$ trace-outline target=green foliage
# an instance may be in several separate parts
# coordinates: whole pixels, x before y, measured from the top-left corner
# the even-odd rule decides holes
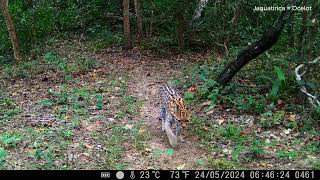
[[[0,90],[0,122],[4,121],[9,120],[14,116],[20,112],[19,108],[18,108],[13,99],[6,97]]]
[[[307,151],[311,153],[315,153],[319,152],[319,148],[320,142],[316,142],[310,141],[312,142],[307,143],[305,147]]]
[[[276,152],[276,156],[279,158],[287,158],[292,159],[296,158],[299,154],[299,151],[293,150],[293,149],[289,151],[287,150],[280,150]]]
[[[250,151],[256,156],[262,155],[264,153],[264,149],[263,148],[265,144],[264,143],[264,142],[258,139],[256,139],[252,141],[251,144]]]
[[[62,138],[66,139],[67,140],[71,140],[72,136],[73,136],[73,132],[71,130],[67,129],[60,129],[61,133],[60,133]]]
[[[44,107],[51,107],[53,103],[52,103],[51,99],[43,99],[45,100],[41,100],[39,104]]]
[[[220,128],[221,135],[226,138],[229,139],[237,140],[242,137],[241,136],[240,134],[241,130],[240,127],[234,124],[230,123],[228,123],[226,127]]]
[[[29,62],[23,62],[19,64],[15,64],[13,65],[11,64],[5,65],[3,70],[2,77],[6,79],[12,79],[25,78],[29,78],[33,75],[37,73],[39,64],[38,61],[31,61]]]
[[[114,169],[119,165],[122,153],[124,152],[124,150],[121,144],[122,141],[126,139],[126,134],[127,134],[129,130],[124,128],[125,127],[117,126],[113,126],[112,129],[112,134],[110,138],[109,137],[106,143],[106,147],[108,147],[108,149],[106,149],[105,162],[106,168],[113,169]]]
[[[2,144],[7,147],[16,147],[18,143],[21,139],[21,135],[17,133],[6,133],[8,132],[0,134],[0,140],[1,144]]]
[[[55,113],[60,117],[68,113],[72,112],[73,114],[84,115],[88,114],[88,110],[86,108],[89,104],[94,103],[97,110],[101,110],[103,107],[104,103],[103,99],[103,95],[100,93],[96,93],[96,89],[90,89],[84,86],[80,88],[69,88],[66,84],[62,84],[59,89],[55,90],[51,89],[48,90],[50,97],[47,99],[42,100],[39,104],[45,107],[49,107],[50,108],[55,106],[59,107],[55,109]]]
[[[78,68],[80,72],[87,72],[93,69],[97,66],[97,62],[96,59],[82,57],[80,58],[76,61],[76,65]]]
[[[167,155],[172,155],[174,153],[174,149],[170,148],[168,148],[166,152]]]
[[[272,101],[275,102],[277,95],[280,90],[284,85],[285,79],[284,73],[280,67],[275,66],[275,71],[277,75],[277,78],[276,79],[272,81],[272,88],[270,96]]]
[[[320,119],[320,106],[318,106],[311,111],[311,115],[312,119],[316,120],[316,121]]]
[[[231,161],[225,158],[218,158],[208,157],[208,163],[210,167],[210,168],[215,169],[221,170],[226,169],[236,169],[240,167],[239,164],[238,164],[233,161]]]
[[[0,147],[0,169],[2,169],[3,168],[4,160],[7,154],[6,150],[4,148]]]
[[[39,149],[35,149],[32,151],[32,155],[37,159],[41,159],[42,155],[43,157],[43,152]]]
[[[191,92],[185,92],[184,95],[184,99],[189,100],[195,99],[194,98],[194,94]]]
[[[101,110],[103,106],[103,96],[99,94],[97,94],[96,97],[96,109]]]
[[[320,170],[320,161],[319,157],[315,159],[316,160],[311,161],[311,166],[313,170]]]
[[[49,52],[44,55],[44,59],[45,63],[51,66],[54,70],[59,72],[68,73],[69,71],[69,70],[66,59],[65,59],[61,57],[57,54],[53,52]]]
[[[283,111],[277,111],[273,113],[269,111],[267,112],[266,112],[262,114],[261,113],[260,122],[261,123],[263,127],[267,127],[268,128],[278,125],[283,122],[283,121],[285,117],[285,112]]]

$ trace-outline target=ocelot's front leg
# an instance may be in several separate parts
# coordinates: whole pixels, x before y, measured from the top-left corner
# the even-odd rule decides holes
[[[162,122],[161,132],[162,130],[164,133],[165,129],[165,121],[166,113],[166,109],[164,105],[161,105],[160,108],[160,114],[159,118]]]
[[[178,138],[179,136],[180,141],[184,143],[185,141],[181,135],[182,130],[183,128],[182,129],[182,124],[180,122],[176,122],[176,137]]]

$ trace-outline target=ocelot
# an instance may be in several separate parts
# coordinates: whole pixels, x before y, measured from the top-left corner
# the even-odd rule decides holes
[[[165,84],[160,87],[160,96],[161,100],[160,111],[160,116],[159,118],[162,122],[162,131],[165,131],[168,137],[170,145],[174,148],[177,144],[177,140],[179,136],[181,141],[184,141],[180,134],[182,130],[182,128],[186,126],[189,121],[191,117],[191,113],[186,107],[185,103],[183,99],[176,91],[172,86],[168,84]],[[173,133],[171,128],[174,123],[175,125],[175,134]]]

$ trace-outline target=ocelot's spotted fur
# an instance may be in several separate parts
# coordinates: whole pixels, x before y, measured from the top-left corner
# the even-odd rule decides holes
[[[160,87],[161,106],[160,104],[160,119],[162,122],[162,131],[165,131],[168,137],[170,145],[174,148],[177,144],[177,140],[180,135],[182,128],[186,126],[189,121],[191,116],[191,112],[187,109],[185,103],[183,99],[176,91],[172,86],[168,84],[165,84]],[[173,133],[171,128],[174,123],[176,125],[175,134]],[[183,140],[181,137],[179,138]]]

